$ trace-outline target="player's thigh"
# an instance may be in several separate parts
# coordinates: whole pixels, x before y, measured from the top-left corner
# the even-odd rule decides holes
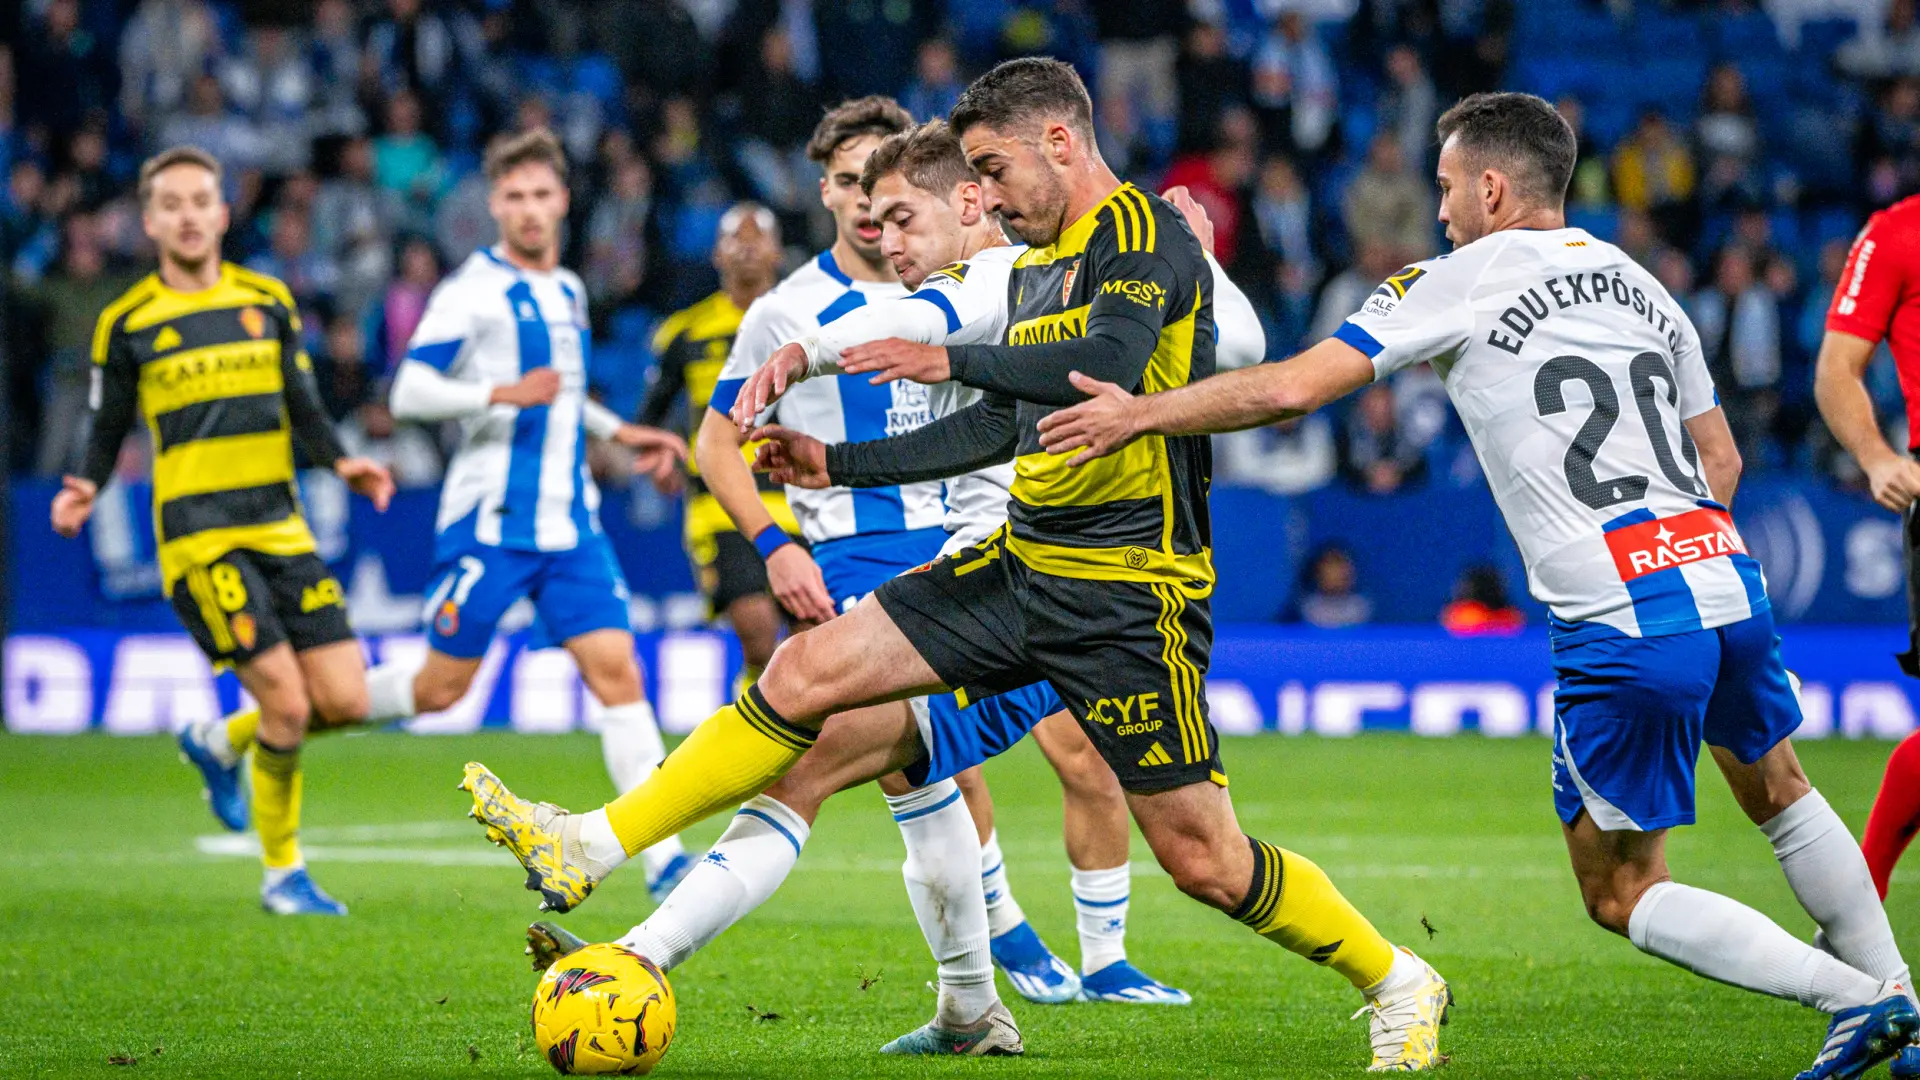
[[[1651,885],[1671,879],[1665,858],[1666,830],[1603,829],[1591,814],[1581,814],[1573,823],[1562,823],[1574,875],[1590,918],[1606,928],[1625,935],[1633,906]]]
[[[553,641],[567,642],[595,631],[612,629],[630,633],[628,602],[630,595],[609,542],[600,534],[583,537],[578,545],[569,551],[547,553],[540,557],[541,565],[527,585],[542,627]]]
[[[1015,560],[1004,548],[1004,530],[985,543],[965,549],[883,582],[863,607],[878,603],[898,632],[945,687],[966,691],[974,701],[1039,681],[1028,647],[1020,580],[1012,571]]]
[[[294,654],[303,672],[316,727],[332,727],[357,723],[365,719],[370,709],[365,656],[357,639],[314,646]]]
[[[814,629],[789,637],[776,651],[757,685],[771,706],[788,720],[809,725],[836,713],[946,689],[939,676],[872,596],[849,612]]]
[[[1128,807],[1155,857],[1183,892],[1215,907],[1230,911],[1244,896],[1254,868],[1251,850],[1238,824],[1226,787],[1204,780],[1165,790],[1127,793]]]
[[[1695,816],[1695,773],[1707,707],[1716,677],[1720,644],[1713,631],[1705,630],[1649,638],[1603,635],[1555,647],[1555,742],[1553,750],[1553,797],[1559,821],[1570,826],[1583,814],[1592,817],[1601,830],[1652,830],[1693,823]]]
[[[448,551],[438,559],[430,575],[425,611],[429,648],[448,657],[476,661],[485,654],[497,626],[507,609],[527,594],[532,579],[542,566],[540,555],[474,543]]]
[[[1081,580],[1034,574],[1028,616],[1029,646],[1039,666],[1126,791],[1161,791],[1201,781],[1225,784],[1217,737],[1208,717],[1204,680],[1210,655],[1212,631],[1207,594],[1175,584]]]
[[[1704,738],[1743,809],[1755,823],[1762,823],[1806,794],[1810,787],[1787,738],[1803,721],[1798,696],[1782,658],[1770,610],[1716,630],[1721,644],[1718,678],[1706,711]]]
[[[601,628],[566,638],[564,646],[574,659],[588,690],[605,706],[617,706],[640,700],[642,696],[641,677],[632,633],[624,628]]]
[[[811,822],[821,804],[834,793],[892,774],[918,759],[922,752],[916,723],[904,702],[893,702],[839,713],[827,720],[816,742],[783,777],[765,792]]]
[[[272,583],[250,552],[235,549],[208,563],[188,567],[174,585],[169,599],[180,622],[213,663],[240,667],[289,640]]]
[[[260,736],[271,745],[283,748],[298,744],[304,735],[311,706],[306,690],[304,675],[293,651],[284,641],[261,651],[234,669],[242,686],[257,703],[261,711]]]

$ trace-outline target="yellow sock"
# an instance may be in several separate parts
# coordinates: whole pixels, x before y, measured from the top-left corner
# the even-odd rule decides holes
[[[749,663],[744,666],[733,687],[733,693],[736,699],[745,694],[748,688],[752,687],[758,680],[764,671],[764,666]]]
[[[243,755],[254,744],[261,718],[259,709],[255,707],[240,710],[228,716],[224,721],[226,737],[236,756]]]
[[[1332,967],[1363,991],[1384,979],[1393,963],[1393,947],[1338,890],[1318,866],[1302,856],[1250,838],[1256,865],[1249,894],[1232,916],[1271,941],[1320,965]]]
[[[732,705],[724,707],[694,730],[647,780],[604,807],[610,827],[629,855],[636,854],[711,814],[756,795],[786,772],[811,746],[819,733],[791,724],[767,706],[756,685],[751,687]]]
[[[270,869],[283,869],[299,865],[302,861],[298,840],[302,785],[298,746],[286,751],[278,750],[256,740],[253,751],[251,771],[253,819],[260,839],[264,864]]]

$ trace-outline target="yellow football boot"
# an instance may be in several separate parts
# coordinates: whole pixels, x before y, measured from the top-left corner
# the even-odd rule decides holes
[[[1354,1014],[1355,1018],[1370,1014],[1370,1038],[1373,1057],[1368,1072],[1407,1072],[1432,1070],[1448,1060],[1438,1050],[1439,1027],[1446,1023],[1453,998],[1449,986],[1437,971],[1402,946],[1399,950],[1420,964],[1420,976],[1404,985],[1385,992]]]
[[[542,894],[540,909],[565,913],[584,901],[609,869],[586,858],[579,845],[577,823],[566,810],[549,803],[534,804],[512,793],[489,769],[477,762],[467,763],[459,789],[470,792],[474,801],[468,815],[483,823],[488,840],[509,850],[527,871],[526,889]]]

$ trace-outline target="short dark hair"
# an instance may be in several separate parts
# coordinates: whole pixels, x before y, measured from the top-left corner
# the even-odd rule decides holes
[[[1081,78],[1070,64],[1050,57],[1025,57],[1002,62],[975,80],[959,98],[948,118],[957,136],[978,125],[1002,130],[1013,121],[1045,117],[1066,119],[1082,137],[1093,139],[1092,101]]]
[[[915,187],[945,197],[959,184],[975,180],[976,175],[968,163],[959,139],[945,121],[935,119],[908,131],[889,136],[867,160],[860,181],[863,190],[870,196],[879,179],[897,173]]]
[[[161,172],[180,164],[189,164],[197,166],[211,173],[217,187],[222,179],[223,173],[220,162],[209,152],[195,145],[180,145],[163,150],[144,161],[138,173],[137,196],[140,206],[144,208],[151,198],[155,177]]]
[[[910,129],[915,125],[912,116],[892,98],[884,95],[871,95],[845,101],[827,111],[816,127],[806,146],[808,159],[824,166],[838,149],[849,141],[866,135],[891,136]]]
[[[557,137],[549,128],[539,127],[521,133],[501,136],[488,143],[483,162],[484,175],[492,183],[522,165],[530,163],[543,163],[551,166],[563,184],[567,181],[568,169],[563,147]]]
[[[1569,123],[1543,98],[1527,93],[1502,92],[1470,94],[1440,116],[1435,129],[1443,145],[1450,137],[1476,168],[1496,168],[1507,175],[1520,199],[1556,207],[1562,204],[1577,160],[1577,139]]]

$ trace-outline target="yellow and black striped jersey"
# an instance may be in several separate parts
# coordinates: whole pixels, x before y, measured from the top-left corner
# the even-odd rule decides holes
[[[168,590],[189,568],[208,564],[229,551],[242,548],[280,556],[311,552],[316,547],[298,503],[291,438],[296,429],[315,464],[328,467],[344,453],[320,405],[292,296],[282,282],[226,262],[214,287],[195,292],[178,292],[150,274],[102,312],[93,339],[95,418],[81,475],[101,485],[107,480],[137,410],[153,434],[153,505],[162,576]]]
[[[1205,436],[1144,436],[1122,450],[1074,469],[1039,444],[1038,421],[1085,398],[1066,378],[1073,369],[1143,394],[1173,389],[1213,375],[1216,332],[1212,312],[1213,280],[1202,249],[1177,209],[1156,196],[1124,183],[1063,230],[1052,246],[1030,248],[1016,260],[1008,283],[1009,319],[1006,344],[947,346],[952,380],[987,391],[983,401],[903,437],[827,447],[827,467],[835,483],[863,486],[953,475],[1012,457],[1016,467],[1009,505],[1009,551],[1036,572],[1088,579],[1212,584],[1207,498],[1211,472],[1210,444]]]
[[[638,422],[653,426],[667,426],[676,401],[684,396],[684,431],[690,443],[696,440],[713,392],[745,314],[724,289],[664,319],[653,337],[653,349],[658,365],[656,377],[642,405]],[[693,462],[688,462],[690,498],[706,493]],[[778,492],[785,517],[783,488],[760,475],[755,479],[763,492]],[[757,444],[743,448],[744,457],[752,461]]]

